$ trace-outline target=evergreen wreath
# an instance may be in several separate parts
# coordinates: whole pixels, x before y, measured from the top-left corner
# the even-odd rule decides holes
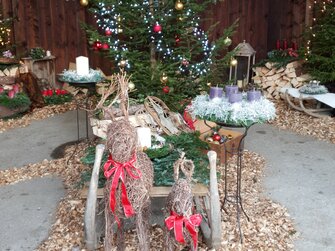
[[[328,93],[328,89],[324,86],[323,85],[319,85],[320,82],[315,80],[312,80],[307,84],[301,87],[299,90],[300,93],[313,95],[322,94]]]
[[[246,98],[246,94],[244,92],[242,102],[230,104],[227,98],[222,98],[219,100],[212,101],[208,95],[200,95],[195,98],[192,102],[191,106],[188,107],[188,110],[193,117],[199,117],[200,119],[229,124],[239,126],[248,126],[254,123],[263,123],[267,121],[275,118],[275,108],[274,104],[270,101],[263,97],[256,101],[248,102]]]

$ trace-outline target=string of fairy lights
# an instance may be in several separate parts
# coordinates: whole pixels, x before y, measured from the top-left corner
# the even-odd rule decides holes
[[[187,7],[188,0],[185,5],[180,0],[176,0],[175,9],[179,11],[183,11],[183,17],[180,21],[184,19],[190,20],[189,25],[192,29],[193,36],[200,42],[202,49],[202,58],[196,62],[191,62],[185,55],[177,54],[174,47],[170,45],[166,42],[164,29],[161,24],[165,24],[165,20],[173,16],[175,10],[171,8],[163,11],[160,5],[160,1],[154,0],[152,5],[148,0],[145,0],[141,3],[133,3],[128,6],[133,13],[141,13],[150,41],[155,47],[155,51],[160,54],[162,59],[171,59],[175,62],[186,62],[188,71],[195,77],[206,74],[208,71],[212,62],[211,56],[215,47],[210,45],[207,34],[201,29],[199,24],[200,20],[190,8]],[[99,28],[104,31],[107,36],[107,40],[109,45],[109,49],[116,52],[115,61],[120,64],[121,60],[124,64],[121,51],[128,51],[129,47],[125,41],[121,41],[118,36],[119,34],[123,33],[124,26],[127,22],[118,10],[125,2],[120,0],[117,5],[107,5],[103,2],[98,2],[98,7],[94,12],[94,17]],[[184,63],[181,63],[179,67],[179,71],[182,72],[186,71]],[[131,62],[127,60],[125,66],[126,69],[131,69]],[[175,35],[176,45],[180,40],[178,34]]]
[[[11,30],[10,28],[6,26],[6,23],[10,21],[10,19],[6,19],[4,20],[0,20],[0,46],[4,46],[10,44],[11,42]]]
[[[322,14],[323,13],[327,10],[327,4],[329,4],[333,3],[333,0],[321,1],[314,0],[314,1],[309,2],[308,7],[309,11],[312,15],[311,22],[312,20],[312,22],[309,27],[310,30],[313,37],[317,36],[316,35],[316,30],[312,28],[317,21],[317,13],[315,13],[315,11],[314,6],[319,3],[321,2],[322,6],[320,10]],[[306,51],[305,56],[305,60],[308,60],[308,57],[311,53],[311,39],[307,40]],[[335,11],[335,6],[334,9]]]

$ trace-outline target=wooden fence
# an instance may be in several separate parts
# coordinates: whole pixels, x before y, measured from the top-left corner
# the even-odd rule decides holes
[[[80,26],[81,22],[95,23],[92,17],[88,12],[87,9],[79,4],[79,0],[0,0],[3,8],[4,16],[15,16],[19,19],[14,23],[13,36],[13,41],[17,46],[16,55],[20,56],[24,56],[30,48],[39,46],[52,52],[56,57],[56,73],[60,73],[63,69],[67,69],[70,62],[74,62],[76,57],[79,55],[89,56],[91,67],[100,67],[106,74],[110,74],[110,62],[97,53],[90,51],[83,31]],[[257,52],[256,56],[257,60],[265,58],[268,51],[275,48],[275,43],[277,39],[285,39],[300,43],[300,39],[305,25],[306,7],[306,0],[216,0],[217,3],[213,3],[204,14],[204,20],[203,25],[204,29],[208,28],[211,24],[219,22],[214,31],[213,36],[214,39],[222,34],[223,29],[227,27],[239,18],[239,26],[237,31],[233,38],[232,48],[244,40],[250,43]]]

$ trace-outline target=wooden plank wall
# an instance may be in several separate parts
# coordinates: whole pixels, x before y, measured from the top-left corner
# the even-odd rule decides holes
[[[4,12],[4,16],[17,16],[18,18],[14,25],[13,39],[17,45],[16,54],[19,56],[24,56],[30,48],[39,46],[51,51],[56,57],[56,72],[59,73],[68,68],[69,62],[74,62],[76,56],[82,55],[89,56],[91,67],[101,67],[106,74],[110,74],[110,69],[111,63],[98,54],[90,51],[84,34],[80,26],[81,22],[94,22],[92,17],[85,8],[80,5],[78,0],[0,0]],[[239,26],[237,31],[233,38],[232,48],[244,40],[250,43],[257,52],[256,56],[257,60],[265,58],[268,51],[274,49],[276,39],[286,39],[289,41],[299,42],[305,23],[306,0],[218,0],[210,6],[204,14],[203,28],[206,28],[219,21],[219,25],[215,28],[212,36],[214,39],[221,35],[224,28],[228,27],[237,19],[239,19]]]

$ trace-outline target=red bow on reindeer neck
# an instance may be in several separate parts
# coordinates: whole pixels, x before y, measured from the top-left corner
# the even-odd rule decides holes
[[[121,182],[121,191],[122,189],[121,198],[122,205],[126,217],[130,217],[135,214],[133,208],[129,200],[125,184],[125,175],[127,172],[129,176],[135,179],[139,179],[141,176],[141,171],[134,167],[134,164],[136,160],[136,154],[134,154],[132,158],[126,163],[120,163],[113,160],[111,153],[108,159],[104,166],[104,176],[108,179],[114,174],[111,185],[110,190],[110,207],[119,226],[121,225],[115,214],[116,199],[115,196],[116,191],[120,178]],[[137,174],[137,175],[133,173],[134,170]],[[110,169],[111,165],[113,167]]]
[[[196,227],[199,226],[202,220],[202,216],[200,214],[196,214],[192,215],[189,217],[185,217],[181,215],[179,215],[172,211],[170,216],[169,217],[165,219],[165,223],[169,231],[170,230],[174,228],[174,233],[176,240],[180,243],[184,244],[185,242],[183,234],[183,229],[184,223],[186,228],[189,232],[191,236],[193,241],[194,249],[198,248],[197,247],[197,243],[198,239]]]

